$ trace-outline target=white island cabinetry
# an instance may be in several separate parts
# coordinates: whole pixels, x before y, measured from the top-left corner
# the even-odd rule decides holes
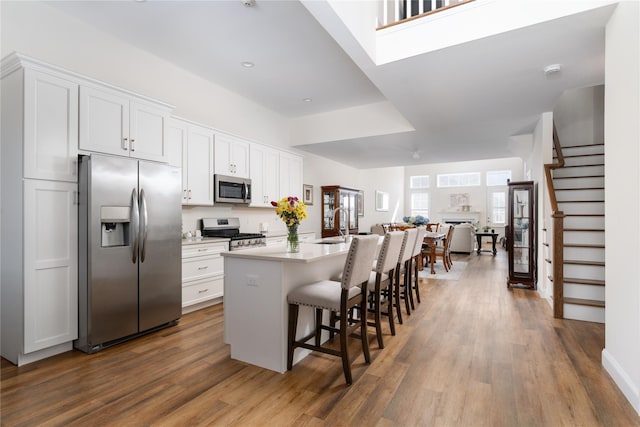
[[[224,308],[225,342],[230,344],[231,358],[249,363],[281,373],[286,371],[287,343],[287,318],[288,314],[287,294],[293,289],[318,280],[329,279],[343,270],[349,245],[343,243],[327,245],[302,242],[300,246],[300,252],[293,254],[286,253],[285,245],[270,246],[223,253],[225,268],[224,289]],[[301,307],[298,323],[298,338],[308,334],[311,330],[313,323],[313,310],[308,307]],[[294,364],[308,354],[308,350],[299,350],[295,353]]]

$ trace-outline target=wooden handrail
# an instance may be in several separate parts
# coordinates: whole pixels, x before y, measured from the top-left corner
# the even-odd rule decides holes
[[[551,213],[553,227],[552,242],[553,247],[551,257],[553,281],[553,294],[554,318],[563,318],[564,304],[563,289],[564,291],[564,245],[563,241],[564,227],[564,220],[565,214],[561,211],[559,211],[552,178],[551,171],[558,168],[564,167],[565,162],[556,127],[554,122],[553,129],[553,142],[557,158],[556,162],[545,164],[544,166],[547,189],[550,200],[552,215]]]

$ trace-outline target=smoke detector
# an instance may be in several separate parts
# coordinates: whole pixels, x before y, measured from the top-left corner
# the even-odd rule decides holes
[[[543,68],[545,74],[548,76],[560,72],[562,67],[561,64],[550,64]]]

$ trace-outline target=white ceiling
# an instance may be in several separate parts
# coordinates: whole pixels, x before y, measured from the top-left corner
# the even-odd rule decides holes
[[[510,136],[531,132],[541,112],[552,110],[555,102],[564,90],[604,83],[604,27],[613,7],[603,8],[379,66],[361,70],[299,1],[258,1],[254,8],[245,7],[240,0],[178,2],[169,1],[123,2],[97,1],[57,1],[50,4],[130,43],[290,118],[389,100],[417,130],[406,133],[303,145],[298,148],[359,168],[365,168],[508,157],[507,144]],[[563,71],[550,79],[541,70],[551,63],[562,63]],[[241,61],[255,62],[255,68],[242,68]]]

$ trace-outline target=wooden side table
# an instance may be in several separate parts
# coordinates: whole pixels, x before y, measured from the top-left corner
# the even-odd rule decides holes
[[[495,255],[497,254],[496,245],[498,234],[499,233],[481,232],[476,232],[476,238],[478,247],[477,248],[477,254],[480,254],[482,252],[492,252],[494,256]],[[492,241],[492,250],[482,250],[481,247],[482,237],[491,237]]]

